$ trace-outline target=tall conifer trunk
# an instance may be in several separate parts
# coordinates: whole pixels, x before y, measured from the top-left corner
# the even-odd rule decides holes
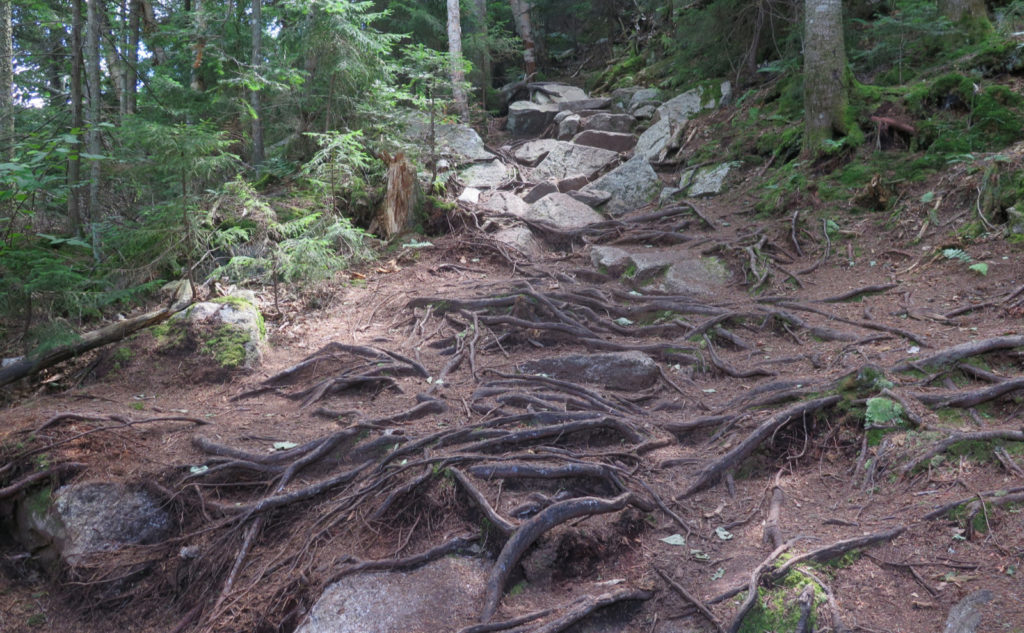
[[[467,98],[463,87],[465,78],[463,66],[460,4],[459,0],[447,0],[447,24],[450,60],[450,70],[453,96],[456,110],[463,122],[468,122],[469,114]]]
[[[848,128],[845,117],[848,104],[848,76],[842,22],[842,0],[805,0],[804,75],[804,106],[805,110],[804,153],[810,156],[820,153],[824,141],[833,138],[833,134],[847,134]]]
[[[72,20],[70,44],[71,50],[70,103],[72,119],[72,128],[80,143],[82,139],[83,117],[83,100],[82,77],[83,61],[82,36],[82,15],[81,0],[72,0]],[[71,233],[76,234],[80,233],[82,217],[82,197],[80,177],[81,159],[79,155],[82,149],[80,144],[69,160],[67,174],[68,194],[68,217]]]
[[[99,125],[101,113],[100,36],[100,13],[104,8],[101,0],[87,0],[86,41],[86,52],[85,56],[88,97],[87,124],[88,124],[87,151],[94,156],[99,156],[102,151]],[[90,223],[94,254],[97,258],[99,253],[95,225],[99,218],[99,208],[98,197],[100,182],[100,161],[92,157],[90,165],[89,199],[87,216]]]
[[[261,106],[261,99],[259,88],[250,90],[249,98],[253,116],[252,127],[252,151],[251,162],[254,167],[259,167],[264,160],[264,129]],[[262,18],[261,14],[262,0],[252,0],[251,23],[252,56],[251,61],[253,72],[259,74],[262,66]]]
[[[13,81],[13,48],[12,25],[12,6],[10,0],[0,0],[0,145],[8,149],[3,150],[4,158],[11,157],[14,138]]]

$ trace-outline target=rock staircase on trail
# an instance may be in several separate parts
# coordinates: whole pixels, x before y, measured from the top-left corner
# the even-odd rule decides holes
[[[977,485],[968,493],[930,487],[925,498],[889,502],[871,491],[927,462],[960,439],[984,439],[937,424],[936,408],[968,409],[1024,389],[1024,379],[975,369],[970,387],[956,387],[943,368],[982,355],[1005,369],[1019,363],[1024,337],[992,325],[965,340],[954,318],[963,305],[925,323],[883,313],[876,302],[899,285],[891,265],[872,267],[853,288],[826,265],[834,246],[795,214],[783,226],[737,226],[732,214],[701,209],[737,179],[735,164],[681,166],[689,119],[729,100],[729,85],[696,89],[663,101],[655,89],[628,90],[597,100],[570,86],[539,82],[508,109],[509,144],[491,149],[468,127],[440,126],[441,153],[464,187],[451,220],[458,230],[394,274],[408,280],[404,290],[349,289],[348,326],[304,359],[233,392],[221,419],[194,432],[187,463],[170,467],[155,490],[166,498],[181,537],[153,546],[149,534],[115,534],[120,544],[147,543],[146,549],[102,544],[103,564],[85,568],[64,556],[72,577],[138,578],[137,586],[116,585],[115,599],[174,581],[178,631],[296,630],[302,633],[431,631],[549,633],[736,631],[777,604],[755,604],[764,590],[787,592],[783,610],[816,609],[839,632],[852,620],[881,631],[897,618],[903,630],[930,630],[959,599],[954,585],[889,562],[923,555],[958,566],[946,551],[963,541],[935,540],[936,525],[957,506],[973,519],[1024,494],[1020,487]],[[881,396],[901,411],[879,429],[913,425],[934,435],[870,445],[860,421],[848,415]],[[1006,596],[1014,580],[994,571],[1007,557],[984,550],[991,579],[970,586]],[[83,417],[60,412],[35,430],[53,439]],[[974,432],[990,439],[1024,441],[1021,429],[1003,425]],[[1022,535],[992,520],[1005,552],[1024,547]],[[1021,609],[1003,604],[995,616],[979,600],[973,619],[1014,618]],[[987,305],[1018,305],[1021,291],[992,290]],[[843,555],[876,546],[885,551],[876,560]],[[272,407],[288,407],[273,426],[260,420]],[[915,592],[931,600],[908,611],[905,597]],[[809,565],[836,559],[856,559],[828,569]],[[886,600],[864,601],[884,583]],[[125,429],[125,419],[109,415],[110,428]],[[807,599],[802,584],[821,589]]]

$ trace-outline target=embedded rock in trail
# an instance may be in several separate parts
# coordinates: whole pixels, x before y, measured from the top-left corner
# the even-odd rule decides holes
[[[167,338],[171,346],[184,340],[194,340],[201,354],[213,357],[220,367],[230,369],[242,367],[250,369],[261,363],[266,331],[263,318],[255,303],[255,294],[249,291],[240,291],[235,294],[196,304],[187,309],[172,316],[168,324],[172,330]],[[189,330],[183,333],[182,328]]]
[[[597,190],[611,194],[609,199],[603,209],[612,216],[620,216],[644,205],[656,198],[663,186],[660,179],[644,156],[636,155],[628,161],[580,190],[585,193]]]
[[[383,572],[349,576],[328,587],[310,611],[309,616],[295,633],[370,633],[453,632],[476,622],[489,573],[489,566],[481,560],[462,557],[445,557],[410,572]]]
[[[590,98],[584,90],[572,85],[549,82],[534,82],[529,85],[532,87],[541,89],[534,92],[533,101],[539,104],[559,104],[570,102],[588,101]]]
[[[510,176],[508,169],[500,160],[495,159],[491,161],[475,164],[465,169],[460,172],[460,178],[466,187],[482,189],[493,189],[502,185]]]
[[[656,114],[657,110],[655,105],[643,105],[632,111],[632,115],[639,120],[648,120],[653,118]]]
[[[80,564],[89,553],[115,550],[124,545],[152,544],[164,540],[170,536],[173,521],[159,499],[142,490],[132,490],[119,483],[93,482],[67,485],[58,490],[51,504],[29,502],[23,505],[18,512],[19,536],[25,546],[34,551],[46,562],[57,556],[69,565]]]
[[[562,108],[557,104],[551,103],[542,105],[527,101],[519,101],[510,104],[506,127],[513,137],[539,136],[552,124],[556,115]]]
[[[621,390],[638,390],[648,388],[656,382],[660,374],[658,366],[652,358],[639,351],[571,355],[543,358],[522,363],[518,368],[522,373],[544,374],[557,379],[586,382]]]
[[[591,262],[600,272],[620,278],[629,285],[649,291],[710,297],[717,293],[729,282],[730,273],[716,257],[695,258],[674,248],[631,250],[610,246],[593,246],[591,253]]]
[[[656,108],[662,104],[661,91],[655,88],[642,88],[633,93],[625,108],[627,112],[633,113],[640,108],[646,106],[652,106]]]
[[[557,146],[552,147],[544,159],[530,173],[530,181],[538,182],[550,179],[560,180],[571,176],[582,175],[589,179],[618,160],[618,152],[566,142],[559,142]]]
[[[983,589],[969,594],[961,600],[950,610],[943,633],[975,633],[980,625],[981,619],[980,607],[994,598],[991,591]]]
[[[540,183],[535,186],[522,197],[523,202],[533,204],[549,194],[559,192],[559,189],[556,183],[548,181]]]
[[[719,86],[718,94],[712,94],[713,89],[706,87],[695,88],[677,96],[658,107],[654,116],[655,122],[638,139],[636,153],[645,157],[649,160],[656,159],[672,139],[674,132],[694,115],[705,109],[711,109],[731,98],[731,85],[727,80]]]
[[[524,143],[514,149],[512,153],[514,158],[521,164],[531,167],[535,167],[555,148],[561,145],[562,141],[551,139],[536,139]]]
[[[587,117],[581,120],[582,129],[607,132],[631,133],[637,122],[636,118],[627,114],[617,114],[602,112]]]
[[[560,140],[566,140],[571,138],[578,133],[581,125],[582,119],[578,114],[571,114],[557,121],[558,117],[555,117],[559,127],[557,137]]]
[[[473,128],[464,124],[457,124],[435,123],[435,140],[438,156],[446,159],[457,166],[469,163],[494,159],[494,155],[485,148],[483,140]],[[425,146],[430,143],[430,125],[429,118],[420,113],[412,113],[405,118],[405,131],[409,140]]]
[[[683,171],[681,175],[679,185],[680,189],[689,197],[705,197],[717,195],[723,192],[731,171],[740,164],[734,162],[730,162]]]
[[[581,228],[596,223],[604,221],[604,218],[590,207],[566,194],[560,193],[554,193],[549,195],[532,205],[523,218],[527,220],[543,222],[554,226],[560,229],[572,229]]]
[[[486,209],[500,213],[509,214],[517,217],[521,217],[525,215],[529,209],[529,205],[521,198],[508,191],[491,191],[482,193],[480,204]]]
[[[634,148],[637,142],[637,138],[634,134],[592,130],[586,130],[576,135],[572,140],[574,144],[604,149],[619,153],[629,152]]]
[[[542,245],[532,233],[528,227],[519,224],[508,228],[502,229],[490,236],[496,241],[512,248],[527,256],[536,257],[544,253],[546,249]]]

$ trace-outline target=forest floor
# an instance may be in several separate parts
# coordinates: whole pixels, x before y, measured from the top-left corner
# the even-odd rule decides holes
[[[817,630],[909,632],[942,631],[951,607],[980,589],[992,592],[982,607],[980,631],[1024,632],[1024,516],[1022,279],[1021,249],[998,237],[961,242],[944,222],[964,212],[952,204],[930,216],[838,215],[808,195],[804,213],[766,219],[753,213],[756,173],[718,198],[690,201],[657,218],[656,207],[637,210],[617,225],[583,234],[552,236],[560,251],[528,260],[500,247],[474,226],[472,207],[454,212],[455,229],[426,248],[401,248],[334,281],[316,311],[285,301],[280,316],[263,295],[270,344],[259,370],[198,378],[193,359],[161,356],[144,334],[117,369],[109,357],[82,383],[69,389],[73,368],[63,367],[2,413],[5,450],[86,464],[81,480],[121,480],[162,492],[177,515],[181,535],[166,544],[133,549],[55,584],[28,563],[10,537],[0,538],[0,628],[4,631],[292,631],[329,581],[359,570],[408,566],[411,555],[469,552],[474,541],[509,574],[492,573],[481,599],[481,618],[496,623],[543,612],[516,630],[671,632],[727,630],[796,631],[801,590],[815,586]],[[729,269],[730,282],[712,295],[663,296],[592,267],[592,244],[647,244],[682,234],[672,248],[697,258],[715,256]],[[561,354],[640,350],[660,365],[654,381],[629,389],[519,371],[524,362]],[[453,621],[442,604],[422,631],[458,630],[479,620]],[[901,405],[870,429],[865,416],[872,397]],[[902,193],[908,197],[945,188],[954,201],[957,183],[937,177]],[[149,561],[149,572],[128,586],[99,580]],[[989,265],[985,276],[941,252],[950,247]],[[201,418],[209,424],[148,420],[170,416]],[[176,555],[186,545],[201,552],[196,560]],[[744,605],[750,584],[760,587],[759,599]],[[839,219],[839,230],[822,229],[829,217]]]

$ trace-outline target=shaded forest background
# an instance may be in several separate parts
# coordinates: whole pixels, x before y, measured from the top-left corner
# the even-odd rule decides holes
[[[412,157],[425,182],[418,229],[431,231],[431,209],[444,208],[450,174],[435,163],[429,143],[411,143],[405,129],[411,110],[442,119],[468,116],[481,130],[507,106],[510,83],[554,78],[584,85],[595,95],[628,85],[654,86],[670,94],[711,79],[731,79],[745,114],[720,124],[720,143],[706,152],[764,167],[757,210],[782,214],[793,196],[812,189],[820,200],[850,199],[883,164],[891,179],[914,179],[1020,140],[1024,106],[1015,79],[1023,64],[1017,31],[1024,29],[1024,2],[873,1],[715,0],[469,1],[458,7],[465,85],[452,84],[448,4],[439,0],[354,1],[342,0],[241,0],[217,3],[201,0],[39,0],[16,3],[1,1],[3,101],[0,105],[0,334],[3,356],[39,353],[69,342],[90,325],[146,302],[170,279],[279,287],[316,306],[318,283],[353,262],[373,257],[375,217],[384,198],[388,163],[399,155]],[[1024,179],[993,164],[984,209],[992,223],[1004,221],[1024,189]],[[830,112],[824,127],[807,123],[808,86],[834,85],[838,92],[814,108]],[[804,62],[823,46],[838,54],[839,74]],[[828,9],[837,18],[832,27],[805,22],[804,16]],[[893,200],[876,199],[869,204],[898,213]],[[468,95],[468,113],[457,106],[460,91]],[[819,72],[833,72],[834,81],[814,79]],[[882,153],[896,143],[901,153]]]

